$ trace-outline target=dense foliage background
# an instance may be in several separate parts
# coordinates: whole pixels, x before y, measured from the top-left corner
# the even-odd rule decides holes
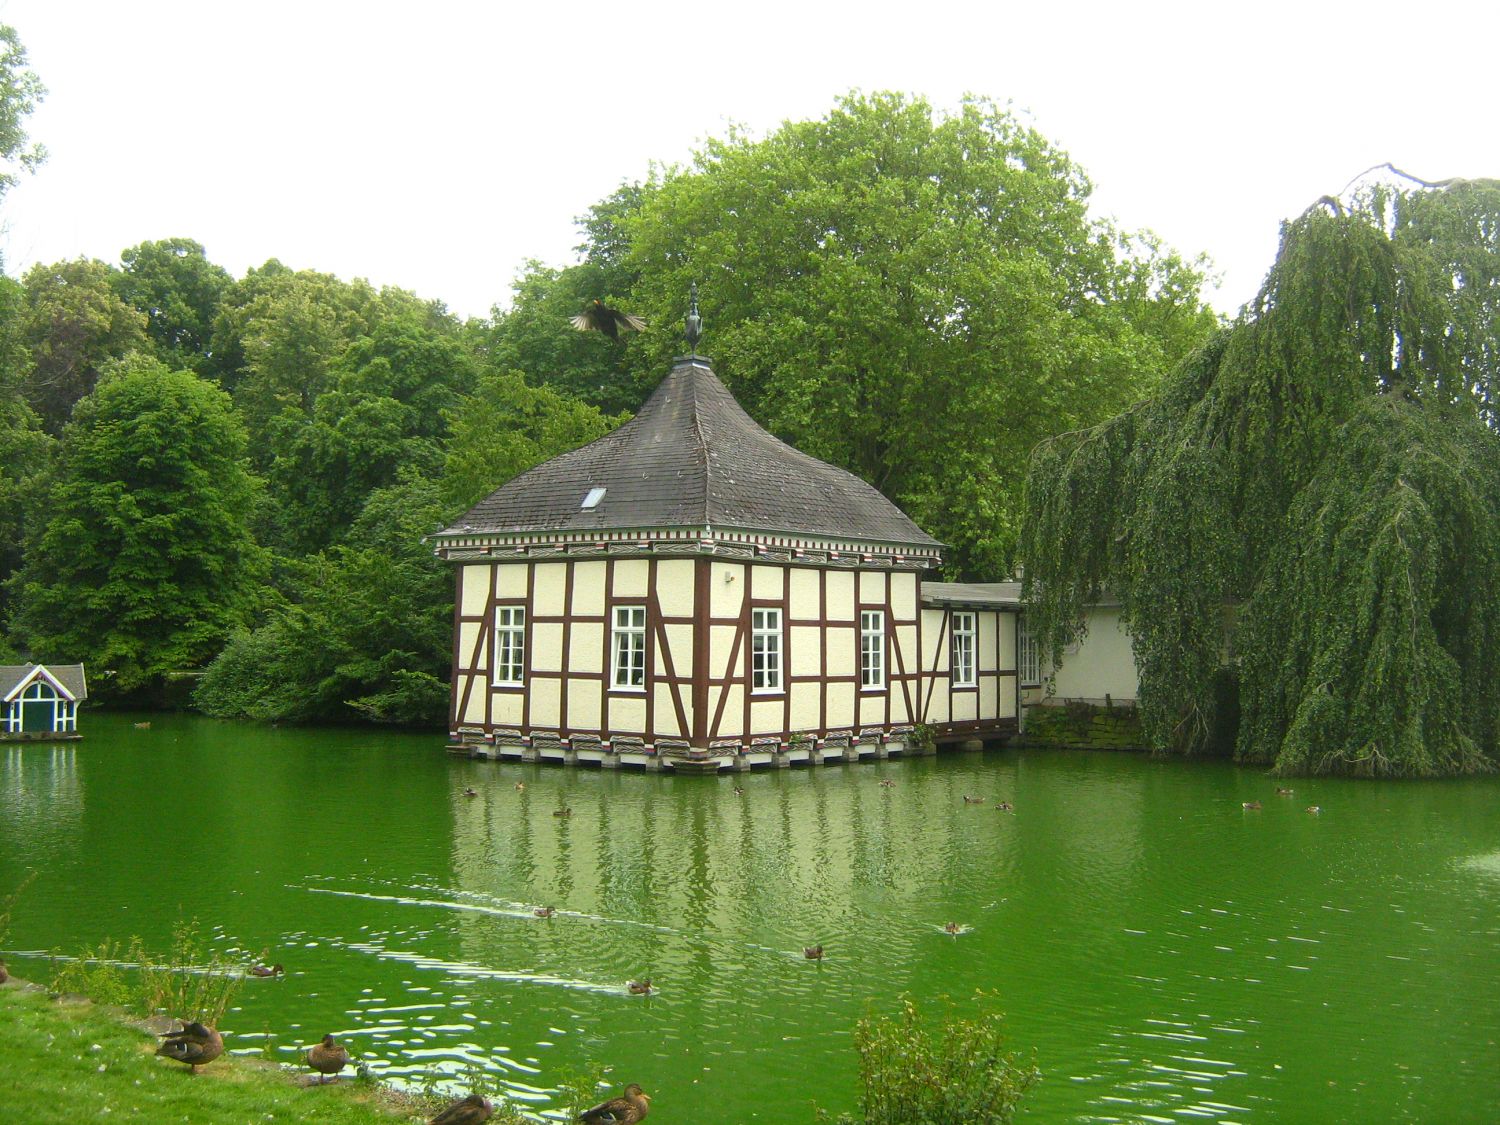
[[[421,538],[532,464],[601,436],[636,409],[682,349],[680,330],[690,283],[698,281],[714,364],[750,412],[780,436],[873,482],[950,545],[953,576],[1003,578],[1013,564],[1025,453],[1042,436],[1105,419],[1155,386],[1159,374],[1201,342],[1217,322],[1200,300],[1201,267],[1088,214],[1088,179],[1062,152],[991,103],[974,100],[946,114],[913,97],[848,96],[821,121],[789,123],[762,140],[736,135],[710,142],[693,165],[623,186],[584,216],[579,262],[562,270],[534,263],[516,282],[511,307],[462,323],[437,302],[271,261],[235,279],[189,237],[127,247],[116,264],[85,259],[32,268],[21,280],[0,279],[0,629],[16,655],[87,662],[96,695],[147,703],[187,697],[211,714],[269,720],[442,722],[446,711],[452,579]],[[573,330],[569,319],[595,298],[644,317],[649,328],[622,341]]]

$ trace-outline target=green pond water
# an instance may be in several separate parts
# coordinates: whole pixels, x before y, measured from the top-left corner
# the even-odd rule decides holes
[[[704,778],[572,770],[449,759],[438,736],[240,726],[192,718],[86,714],[81,744],[0,746],[0,893],[37,868],[5,942],[14,973],[46,978],[45,950],[69,952],[134,935],[165,951],[178,919],[197,919],[221,953],[284,962],[284,980],[247,980],[223,1026],[234,1050],[285,1057],[331,1030],[379,1075],[398,1084],[479,1069],[540,1115],[566,1075],[596,1064],[654,1094],[653,1122],[811,1122],[814,1106],[851,1107],[857,1072],[850,1031],[866,1010],[893,1012],[901,995],[1003,1009],[1013,1046],[1033,1054],[1043,1074],[1022,1115],[1030,1121],[1500,1121],[1500,779],[1416,784],[1298,781],[1287,798],[1266,775],[1216,762],[1159,761],[1136,755],[999,750],[889,763]],[[648,975],[660,992],[632,997],[625,982]],[[822,963],[801,956],[815,942],[828,950]]]

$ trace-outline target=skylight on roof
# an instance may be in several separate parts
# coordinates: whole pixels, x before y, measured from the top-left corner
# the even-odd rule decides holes
[[[602,487],[596,487],[590,489],[584,498],[581,505],[581,510],[589,510],[595,508],[605,496],[606,488]]]

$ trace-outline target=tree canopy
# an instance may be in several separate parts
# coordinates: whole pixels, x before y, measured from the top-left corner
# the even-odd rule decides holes
[[[1028,518],[1022,541],[1028,604],[1045,647],[1057,654],[1080,632],[1083,607],[1105,588],[1120,596],[1138,658],[1143,721],[1158,747],[1200,750],[1215,737],[1225,678],[1238,686],[1237,756],[1281,771],[1401,776],[1463,773],[1494,768],[1500,731],[1500,590],[1491,579],[1500,556],[1500,447],[1495,429],[1500,287],[1500,182],[1459,181],[1419,188],[1375,184],[1346,202],[1326,198],[1284,228],[1280,253],[1261,291],[1233,325],[1180,365],[1153,396],[1103,424],[1053,438],[1033,455],[1026,486]]]
[[[513,347],[507,363],[613,410],[640,403],[682,344],[679,332],[690,282],[698,282],[708,330],[704,349],[746,409],[785,441],[868,479],[949,547],[954,575],[994,578],[1008,573],[1013,562],[1026,453],[1046,435],[1104,419],[1136,399],[1216,325],[1199,298],[1201,268],[1167,251],[1149,234],[1131,235],[1089,214],[1089,180],[1068,156],[1005,110],[977,98],[944,115],[919,98],[880,94],[847,96],[822,120],[789,123],[759,141],[737,133],[708,143],[692,166],[615,193],[587,216],[584,263],[554,276],[536,272],[522,282],[521,299],[496,330]],[[567,373],[534,371],[532,356],[551,362],[581,348],[564,327],[538,331],[535,314],[562,295],[601,297],[647,321],[654,328],[632,342],[611,386],[593,355]],[[591,352],[619,354],[619,345],[590,338]]]
[[[246,530],[255,487],[244,462],[245,434],[226,394],[187,371],[172,372],[150,358],[138,357],[104,377],[95,391],[78,405],[64,435],[56,481],[46,498],[47,518],[15,580],[22,605],[16,622],[37,657],[45,661],[89,660],[114,673],[109,690],[126,693],[156,684],[169,672],[196,667],[216,654],[233,628],[247,621],[257,596],[263,555]]]

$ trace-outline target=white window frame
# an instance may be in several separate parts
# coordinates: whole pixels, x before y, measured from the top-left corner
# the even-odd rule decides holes
[[[952,687],[977,687],[976,655],[977,651],[977,614],[971,611],[953,611],[951,615],[950,672]]]
[[[612,672],[611,677],[612,691],[646,692],[647,686],[646,606],[642,605],[615,605],[612,611]]]
[[[886,637],[885,614],[883,610],[860,610],[860,690],[871,692],[884,690],[886,686]]]
[[[520,605],[502,605],[495,608],[493,683],[497,686],[514,687],[524,686],[525,668],[525,642],[526,608]]]
[[[1040,686],[1042,682],[1040,647],[1024,615],[1018,615],[1016,621],[1016,658],[1018,678],[1021,687]]]
[[[783,625],[782,610],[778,607],[751,607],[750,674],[752,694],[780,694],[783,690]]]

